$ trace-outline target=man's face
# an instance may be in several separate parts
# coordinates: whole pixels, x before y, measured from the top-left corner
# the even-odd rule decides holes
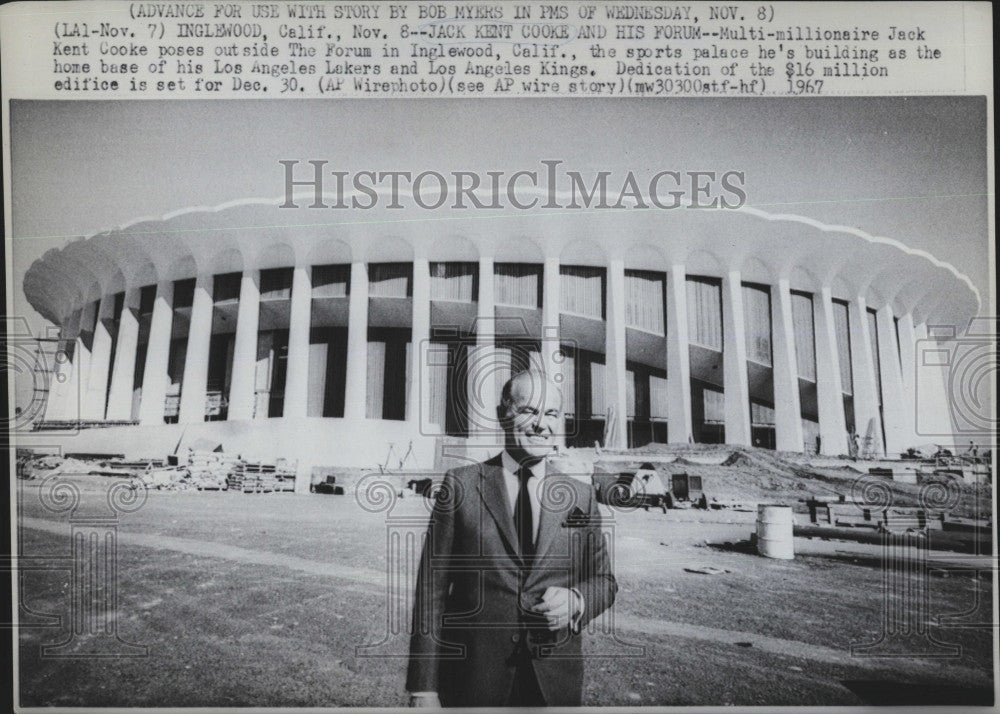
[[[511,386],[511,403],[501,416],[507,451],[519,462],[535,463],[552,453],[555,442],[555,433],[562,421],[561,402],[561,391],[541,374],[529,373],[516,377]]]

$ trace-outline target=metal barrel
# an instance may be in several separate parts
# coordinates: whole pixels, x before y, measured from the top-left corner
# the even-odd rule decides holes
[[[756,540],[758,552],[761,556],[778,559],[794,559],[792,507],[788,506],[764,504],[759,504],[758,508]]]

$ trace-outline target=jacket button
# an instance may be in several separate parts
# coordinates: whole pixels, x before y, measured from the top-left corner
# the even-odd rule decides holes
[[[511,641],[514,643],[518,643],[520,640],[520,634],[516,633],[512,635],[511,636]]]

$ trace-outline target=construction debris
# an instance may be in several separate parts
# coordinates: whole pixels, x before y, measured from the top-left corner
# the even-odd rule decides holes
[[[26,457],[17,463],[18,477],[26,480],[35,479],[43,479],[53,475],[62,474],[89,474],[93,468],[91,463],[73,458],[68,458],[57,455],[44,455],[40,456]]]
[[[728,509],[741,512],[756,511],[757,503],[746,503],[740,500],[728,499],[721,499],[717,497],[713,497],[711,501],[707,503],[707,508],[715,510]],[[704,493],[701,498],[705,498]]]
[[[228,474],[227,483],[228,490],[237,490],[246,493],[266,493],[278,491],[294,491],[294,481],[295,477],[294,462],[281,461],[277,464],[268,464],[261,462],[249,462],[239,461],[233,470]]]
[[[161,468],[150,468],[137,478],[147,489],[168,490],[182,490],[190,487],[187,468],[180,466],[170,466]]]
[[[208,449],[188,448],[186,455],[174,453],[163,459],[149,458],[126,460],[121,455],[95,454],[74,455],[80,459],[51,454],[39,454],[24,450],[18,451],[17,470],[18,478],[29,480],[46,478],[53,475],[88,475],[132,480],[135,487],[143,486],[148,489],[174,491],[194,489],[201,490],[232,490],[257,493],[295,491],[297,460],[278,459],[275,463],[248,462],[235,455],[223,453],[221,446]]]
[[[219,451],[197,451],[189,448],[188,463],[188,470],[191,483],[199,490],[223,490],[227,488],[227,480],[230,474],[238,466],[240,459],[236,456],[229,455]]]
[[[709,565],[702,566],[697,566],[685,567],[684,570],[691,573],[712,575],[727,574],[731,572],[730,570]]]
[[[334,475],[327,475],[324,481],[311,484],[310,491],[315,493],[339,495],[344,495],[344,487],[337,484],[337,477]]]

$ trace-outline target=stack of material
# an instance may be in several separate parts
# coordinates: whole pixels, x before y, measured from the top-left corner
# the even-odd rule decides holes
[[[275,476],[277,480],[276,491],[295,491],[295,481],[297,469],[297,460],[281,459],[277,459],[275,470]]]
[[[90,470],[90,475],[97,475],[122,478],[121,477],[131,478],[138,477],[149,470],[161,468],[165,465],[164,460],[152,459],[129,461],[122,459],[113,459],[100,462],[96,468]]]
[[[227,490],[232,491],[243,491],[245,483],[247,482],[244,471],[244,465],[242,462],[237,464],[235,468],[231,471],[227,477]]]
[[[259,469],[258,474],[259,492],[269,493],[277,490],[278,480],[276,473],[276,469],[275,465],[261,463],[256,465]]]
[[[188,468],[193,485],[200,490],[221,490],[227,488],[227,480],[231,473],[238,467],[239,458],[219,451],[198,451],[191,449],[188,456]]]
[[[227,490],[247,493],[294,492],[297,461],[279,460],[276,465],[262,462],[248,462],[237,459],[231,459],[228,463],[226,474],[224,478]],[[220,452],[214,455],[225,458]]]
[[[237,490],[246,493],[274,492],[277,482],[274,465],[260,462],[244,462],[240,461],[227,480],[229,490]]]
[[[132,461],[127,461],[123,459],[118,459],[102,462],[101,467],[109,470],[136,471],[144,471],[151,467],[158,468],[166,465],[164,459],[156,459],[149,458],[145,459],[140,459]]]

